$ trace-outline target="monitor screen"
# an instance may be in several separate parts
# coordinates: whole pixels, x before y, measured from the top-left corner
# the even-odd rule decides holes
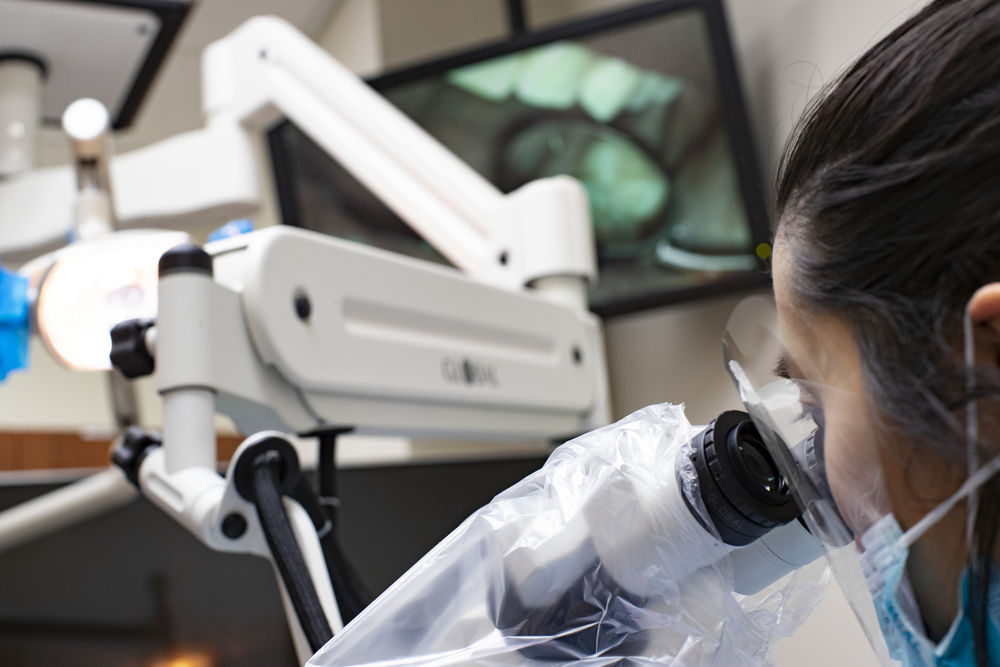
[[[521,37],[501,44],[384,75],[368,83],[498,188],[507,193],[535,179],[566,173],[580,180],[589,198],[600,276],[590,293],[591,307],[599,314],[612,315],[766,282],[758,255],[766,255],[767,224],[754,151],[721,7],[716,0],[696,2],[662,1]],[[286,122],[272,130],[270,138],[284,222],[434,261],[444,260],[295,126]]]

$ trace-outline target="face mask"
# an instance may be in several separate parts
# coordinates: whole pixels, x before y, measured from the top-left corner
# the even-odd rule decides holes
[[[902,532],[894,516],[890,513],[872,526],[861,538],[865,550],[861,557],[862,570],[873,598],[879,624],[891,656],[907,667],[940,666],[944,667],[975,666],[974,644],[969,605],[968,572],[962,574],[960,609],[947,634],[938,644],[934,644],[926,635],[913,592],[906,575],[905,567],[908,554],[908,545],[916,538]],[[996,581],[996,573],[992,571],[987,602],[987,641],[991,665],[1000,665],[1000,586]]]
[[[910,546],[959,502],[966,499],[969,509],[968,513],[967,535],[971,536],[977,501],[977,490],[1000,469],[1000,456],[980,469],[977,458],[978,424],[975,401],[971,401],[966,413],[967,462],[970,475],[965,484],[952,496],[904,533],[891,512],[874,524],[860,537],[864,551],[860,557],[862,572],[873,599],[878,621],[891,656],[906,667],[937,666],[955,667],[976,665],[971,617],[968,567],[962,576],[959,610],[946,636],[936,645],[927,636],[905,568]],[[996,581],[996,572],[991,568],[986,610],[989,665],[1000,665],[1000,585]],[[967,316],[965,324],[965,361],[968,369],[974,366],[971,320]],[[972,375],[971,371],[966,389],[972,395]]]

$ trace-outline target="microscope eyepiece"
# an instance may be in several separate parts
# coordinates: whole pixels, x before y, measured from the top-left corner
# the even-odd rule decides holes
[[[715,528],[725,543],[734,546],[747,545],[776,527],[795,519],[800,512],[774,460],[768,452],[758,431],[747,413],[736,411],[729,411],[722,414],[693,439],[690,457],[697,475],[698,491]]]
[[[789,490],[787,484],[767,450],[755,426],[748,420],[742,422],[728,433],[726,440],[729,456],[734,464],[734,468],[744,487],[762,501],[780,506],[788,501]]]

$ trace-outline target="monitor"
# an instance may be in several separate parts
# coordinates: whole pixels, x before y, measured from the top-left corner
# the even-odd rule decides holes
[[[611,316],[690,299],[768,284],[763,269],[769,235],[761,178],[723,11],[720,0],[661,0],[543,30],[512,36],[509,40],[379,75],[368,83],[498,188],[507,193],[535,179],[566,173],[580,180],[589,196],[600,278],[590,293],[591,308],[600,315]],[[286,121],[269,131],[282,222],[434,261],[446,261],[294,125]]]

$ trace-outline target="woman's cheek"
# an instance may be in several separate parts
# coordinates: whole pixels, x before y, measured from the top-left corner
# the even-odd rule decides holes
[[[847,414],[832,414],[828,411],[826,417],[825,446],[824,452],[828,483],[839,511],[856,537],[860,536],[876,521],[888,511],[885,501],[881,470],[876,441],[866,423],[859,418],[860,413],[852,410]]]

